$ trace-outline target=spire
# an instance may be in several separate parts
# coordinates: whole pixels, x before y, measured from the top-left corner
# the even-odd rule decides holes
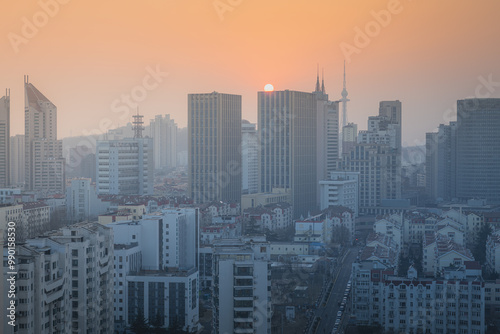
[[[321,90],[324,95],[325,93],[324,78],[324,68],[322,68],[322,81]]]
[[[318,92],[320,91],[319,73],[319,63],[317,66],[317,78],[316,87],[315,91]]]
[[[342,98],[341,100],[342,104],[342,115],[343,115],[342,119],[342,123],[343,127],[347,125],[347,110],[346,106],[349,99],[347,99],[348,93],[346,87],[346,76],[345,63],[345,59],[344,61],[344,65],[343,84],[343,89],[341,94]]]
[[[142,132],[144,129],[143,124],[144,124],[142,115],[139,115],[139,108],[137,108],[137,114],[132,116],[134,120],[133,122],[134,138],[142,138]]]

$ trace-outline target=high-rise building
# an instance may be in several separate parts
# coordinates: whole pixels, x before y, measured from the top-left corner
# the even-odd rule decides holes
[[[346,153],[352,149],[357,142],[358,132],[357,124],[351,123],[350,123],[343,127],[342,134],[342,152]]]
[[[259,192],[271,193],[274,188],[289,188],[292,192],[292,203],[294,210],[294,217],[298,217],[316,209],[317,185],[317,137],[316,133],[317,121],[317,98],[315,93],[310,93],[286,90],[284,91],[267,91],[258,93],[258,129],[260,145],[259,162]]]
[[[213,333],[246,333],[271,334],[271,318],[270,265],[269,261],[270,255],[270,244],[265,242],[246,242],[238,240],[225,239],[217,242],[213,248],[213,284],[212,288],[213,294]]]
[[[242,168],[241,163],[241,96],[215,92],[206,94],[188,94],[188,171],[189,185],[188,192],[190,197],[197,203],[216,201],[241,201],[242,180],[241,173]]]
[[[153,163],[152,142],[152,138],[127,138],[119,140],[109,140],[97,141],[96,156],[97,190],[99,194],[130,195],[149,195],[153,194]]]
[[[367,213],[371,212],[381,204],[381,199],[397,199],[401,198],[401,116],[401,103],[397,101],[385,101],[380,103],[379,115],[370,117],[368,121],[368,130],[359,132],[357,143],[348,151],[344,152],[338,166],[338,171],[360,172],[359,199],[360,212]]]
[[[39,192],[43,194],[64,193],[65,183],[65,178],[64,169],[65,161],[62,155],[62,141],[57,139],[57,107],[47,98],[31,83],[26,80],[25,83],[25,174],[25,189],[27,190]]]
[[[440,124],[437,133],[426,133],[426,187],[427,193],[432,200],[439,199],[449,201],[456,197],[456,126],[457,122],[450,122],[449,125]]]
[[[317,182],[327,179],[329,173],[335,170],[337,162],[339,158],[339,101],[328,101],[328,94],[325,93],[324,78],[322,80],[321,89],[319,85],[319,75],[318,73],[315,93],[317,100],[316,141],[316,155],[317,161],[316,165],[317,171]],[[318,188],[317,199],[318,205],[320,202],[319,187]]]
[[[177,125],[173,119],[170,119],[170,114],[163,115],[156,115],[155,118],[150,121],[150,134],[153,139],[154,169],[173,168],[177,166]]]
[[[15,135],[10,138],[10,178],[11,176],[10,184],[18,186],[24,185],[25,181],[25,135]]]
[[[108,225],[113,229],[115,237],[115,268],[116,272],[115,283],[115,330],[121,332],[133,325],[141,309],[144,315],[151,325],[167,328],[178,326],[184,329],[197,331],[199,327],[198,313],[199,308],[198,299],[199,284],[198,263],[198,245],[199,213],[197,208],[188,208],[184,209],[167,209],[148,215],[143,216],[139,221],[116,222]]]
[[[112,333],[114,328],[113,317],[113,248],[111,230],[97,223],[82,223],[63,228],[19,245],[16,250],[17,261],[15,270],[18,274],[16,278],[16,333],[72,333]],[[7,259],[7,249],[3,250],[4,261]],[[11,333],[5,326],[3,333]]]
[[[492,203],[500,203],[500,175],[499,171],[500,161],[500,99],[487,98],[489,99],[467,99],[457,101],[457,121],[456,182],[456,196],[460,199],[482,198]]]
[[[256,125],[251,123],[246,120],[242,120],[242,146],[241,150],[242,158],[242,194],[252,194],[258,192],[258,175],[259,171],[258,164],[258,151],[259,149]]]
[[[10,91],[6,89],[6,95],[0,98],[0,187],[7,187],[10,183],[10,117]]]
[[[355,216],[358,216],[359,208],[359,172],[332,172],[329,179],[322,180],[319,184],[320,192],[320,210],[324,210],[330,206],[343,206],[351,209]]]

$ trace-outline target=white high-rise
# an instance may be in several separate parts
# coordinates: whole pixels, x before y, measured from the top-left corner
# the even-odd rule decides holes
[[[15,185],[22,186],[25,182],[25,135],[15,135],[10,138],[10,178],[11,176],[10,184]]]
[[[247,194],[258,193],[258,149],[259,151],[258,142],[258,137],[255,123],[251,123],[246,120],[242,120],[242,145],[241,150],[242,158],[242,193]]]
[[[153,139],[154,169],[173,168],[177,166],[177,125],[173,119],[170,119],[170,114],[163,115],[156,115],[155,118],[150,121],[150,134]]]
[[[6,90],[6,95],[0,98],[0,187],[7,187],[10,183],[10,143],[9,145],[10,137],[10,94],[9,90]]]
[[[152,138],[127,138],[119,140],[106,140],[97,142],[96,155],[97,190],[99,194],[134,195],[145,195],[153,194],[153,165]]]
[[[57,139],[57,107],[47,98],[31,83],[26,80],[25,85],[25,189],[39,192],[45,195],[56,193],[60,194],[64,193],[65,187],[65,178],[64,169],[65,161],[62,155],[62,141]]]

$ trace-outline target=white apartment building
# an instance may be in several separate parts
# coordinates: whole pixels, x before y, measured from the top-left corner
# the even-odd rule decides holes
[[[343,206],[352,210],[357,217],[359,210],[359,172],[330,172],[330,179],[319,181],[320,195],[320,210],[324,210],[330,206]]]
[[[242,166],[242,194],[252,194],[258,192],[258,174],[259,170],[258,166],[258,155],[259,145],[257,132],[255,124],[251,123],[246,120],[242,120],[242,130],[241,128],[242,136],[241,156]]]
[[[66,190],[66,209],[67,219],[72,222],[77,222],[94,219],[101,214],[106,213],[110,205],[110,202],[101,201],[98,197],[95,186],[91,184],[91,179],[85,178],[72,179],[70,185]]]
[[[154,193],[153,188],[153,174],[154,170],[153,159],[153,144],[151,138],[125,138],[127,139],[97,141],[96,156],[97,194],[134,195],[150,195]]]
[[[252,243],[235,240],[223,240],[213,246],[213,283],[212,287],[214,311],[213,316],[213,333],[242,333],[271,334],[271,302],[269,250],[269,244],[264,242],[260,243]]]
[[[439,333],[484,334],[486,328],[485,319],[485,285],[480,276],[480,270],[463,269],[459,271],[453,268],[446,271],[444,278],[434,279],[427,279],[419,278],[415,269],[411,266],[406,277],[393,275],[393,271],[377,262],[362,262],[353,264],[353,313],[358,325],[381,325],[385,332],[392,333]]]
[[[112,301],[112,288],[113,267],[111,259],[113,255],[111,230],[96,223],[86,223],[73,225],[50,233],[38,238],[27,240],[25,244],[18,245],[16,269],[18,274],[16,282],[18,291],[16,295],[17,309],[17,333],[58,333],[62,334],[91,333],[109,333],[113,332]],[[8,328],[4,327],[4,333],[11,333]],[[4,261],[8,250],[4,249]],[[3,297],[5,305],[7,293]],[[4,269],[4,273],[11,270]]]
[[[199,217],[198,209],[188,208],[184,209],[166,209],[144,216],[139,221],[130,221],[118,222],[107,225],[113,229],[115,236],[115,252],[114,263],[116,272],[115,281],[114,303],[115,307],[115,330],[122,331],[128,328],[134,323],[139,310],[143,311],[145,317],[149,322],[166,328],[178,325],[186,330],[198,330],[199,326],[198,312],[199,308],[198,301],[199,278],[198,269],[198,243],[196,237],[199,226]]]

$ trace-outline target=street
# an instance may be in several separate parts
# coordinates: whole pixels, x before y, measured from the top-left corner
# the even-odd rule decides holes
[[[340,271],[337,271],[333,277],[334,283],[331,293],[325,305],[324,302],[318,308],[315,313],[316,317],[320,318],[318,325],[313,333],[331,333],[337,317],[337,313],[340,309],[340,304],[344,295],[345,290],[350,277],[352,264],[355,260],[358,254],[359,247],[354,247],[349,249],[344,261],[340,265]],[[342,324],[350,315],[350,298],[343,313]]]

